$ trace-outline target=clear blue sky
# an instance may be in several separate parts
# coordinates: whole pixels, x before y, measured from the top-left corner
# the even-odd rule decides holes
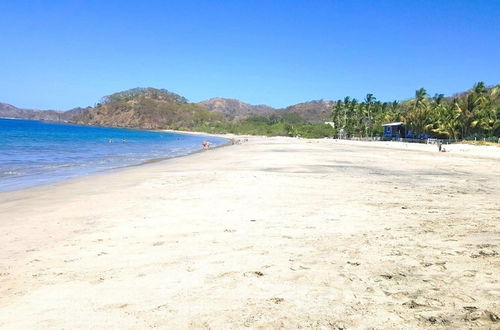
[[[425,87],[431,95],[439,92],[447,95],[470,88],[474,82],[483,81],[488,85],[500,83],[500,1],[462,1],[458,0],[446,1],[253,1],[159,1],[1,0],[0,5],[0,100],[20,107],[60,109],[92,105],[105,95],[138,86],[164,88],[180,94],[195,102],[216,96],[234,98],[253,104],[266,104],[279,107],[314,99],[338,99],[348,95],[361,99],[369,91],[382,101],[408,99],[419,87]]]

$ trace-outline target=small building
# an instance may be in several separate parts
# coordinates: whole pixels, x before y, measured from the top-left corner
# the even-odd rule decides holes
[[[394,123],[389,123],[382,125],[384,129],[383,133],[383,137],[392,139],[393,138],[405,138],[405,128],[403,123],[401,122],[392,122]]]

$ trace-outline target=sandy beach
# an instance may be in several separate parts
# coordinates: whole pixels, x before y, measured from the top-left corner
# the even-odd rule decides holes
[[[0,328],[11,329],[69,328],[100,329],[154,328],[195,329],[261,328],[266,329],[333,329],[500,328],[500,152],[498,147],[451,147],[447,153],[439,153],[436,146],[411,146],[339,141],[249,137],[248,142],[198,153],[188,156],[44,186],[0,194]]]

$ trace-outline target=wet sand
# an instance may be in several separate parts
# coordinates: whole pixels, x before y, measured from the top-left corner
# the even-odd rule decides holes
[[[46,186],[0,194],[0,328],[13,329],[48,328],[309,328],[496,328],[500,326],[500,165],[497,149],[476,148],[439,153],[431,145],[417,150],[405,147],[320,140],[251,137],[248,142],[179,158]]]

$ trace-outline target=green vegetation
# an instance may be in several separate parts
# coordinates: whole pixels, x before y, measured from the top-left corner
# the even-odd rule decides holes
[[[371,137],[382,136],[383,124],[400,121],[405,123],[407,128],[416,134],[428,134],[435,137],[443,138],[497,141],[500,134],[500,85],[488,88],[480,81],[469,91],[450,97],[444,97],[441,93],[429,98],[425,89],[421,88],[416,91],[413,99],[400,102],[380,102],[373,94],[369,94],[360,102],[353,98],[347,97],[336,102],[318,101],[304,103],[279,110],[264,106],[250,106],[237,100],[219,99],[211,99],[217,103],[223,103],[223,112],[218,111],[202,104],[188,103],[186,98],[163,89],[145,88],[136,88],[106,96],[94,108],[86,109],[73,118],[73,122],[91,125],[156,129],[169,129],[198,131],[212,133],[226,133],[273,136],[298,136],[310,138],[336,137],[342,129],[346,137]],[[336,128],[324,123],[329,116],[329,111]],[[251,107],[259,107],[262,111],[258,111]],[[239,107],[244,110],[238,112]]]
[[[170,92],[166,89],[144,88],[135,88],[119,92],[103,97],[100,104],[108,104],[122,102],[127,102],[139,97],[149,97],[150,99],[164,101],[169,102],[184,103],[188,102],[186,98],[174,93]]]
[[[293,114],[289,116],[277,117],[278,116],[266,117],[251,117],[239,122],[224,122],[212,123],[206,122],[192,128],[195,131],[200,131],[210,133],[229,133],[245,135],[284,136],[298,136],[306,138],[316,138],[331,137],[335,136],[336,132],[330,125],[324,124],[316,124],[306,123],[299,115]]]
[[[125,91],[106,96],[93,108],[73,118],[73,122],[90,125],[155,129],[169,129],[186,130],[205,122],[216,122],[222,120],[222,115],[208,111],[204,106],[193,103],[188,103],[186,99],[181,96],[163,89],[145,88],[135,88],[130,90]]]
[[[383,131],[382,124],[390,122],[400,121],[405,123],[409,129],[418,134],[427,134],[440,138],[463,139],[485,138],[493,140],[500,135],[500,85],[493,87],[485,87],[484,82],[478,82],[472,89],[466,92],[447,98],[442,94],[437,94],[430,98],[424,88],[418,89],[415,93],[415,98],[402,102],[380,102],[371,94],[367,94],[366,98],[361,102],[349,97],[337,101],[332,110],[332,120],[336,125],[336,129],[343,129],[347,136],[380,136]]]

